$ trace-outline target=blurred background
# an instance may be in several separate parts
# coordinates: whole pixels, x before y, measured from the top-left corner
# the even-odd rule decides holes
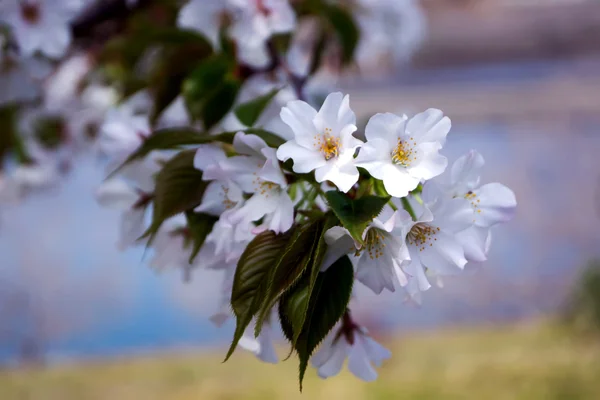
[[[456,280],[425,293],[422,307],[405,304],[401,295],[370,296],[365,289],[354,315],[364,324],[394,353],[380,370],[380,380],[366,384],[346,373],[323,382],[309,369],[303,395],[298,394],[295,362],[267,366],[239,350],[227,364],[221,363],[233,329],[231,323],[217,329],[207,318],[218,306],[214,273],[201,272],[189,283],[182,283],[178,273],[156,274],[146,267],[143,249],[118,252],[116,245],[119,213],[98,207],[93,194],[105,171],[93,157],[81,158],[65,184],[55,190],[27,198],[23,204],[0,210],[0,399],[262,399],[293,398],[362,399],[513,398],[600,399],[600,334],[600,291],[599,264],[592,261],[600,256],[600,4],[595,0],[422,0],[429,22],[424,44],[408,66],[385,78],[343,79],[339,86],[350,95],[352,106],[359,116],[388,111],[410,113],[432,107],[443,109],[454,125],[444,153],[452,160],[474,148],[486,158],[484,181],[500,181],[514,190],[519,204],[515,220],[495,230],[489,261]],[[287,349],[282,341],[279,355],[285,356]]]

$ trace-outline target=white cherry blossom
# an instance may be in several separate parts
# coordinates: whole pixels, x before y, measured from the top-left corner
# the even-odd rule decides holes
[[[291,227],[294,219],[294,210],[293,203],[287,192],[287,183],[275,154],[275,150],[271,148],[258,136],[238,132],[234,139],[233,145],[239,156],[222,159],[218,164],[218,168],[213,166],[206,179],[224,177],[235,182],[244,192],[254,194],[240,207],[235,209],[228,215],[228,219],[234,224],[245,223],[249,221],[257,221],[264,218],[263,224],[256,232],[266,228],[279,233],[286,231]]]
[[[440,110],[430,109],[422,113],[418,114],[409,120],[406,116],[399,116],[389,113],[377,114],[370,119],[365,130],[365,134],[367,141],[361,148],[355,164],[364,168],[374,177],[383,181],[384,187],[389,194],[395,197],[404,197],[412,190],[416,188],[421,181],[430,179],[442,173],[447,165],[447,159],[438,153],[444,143],[451,126],[450,119],[444,116]]]
[[[152,199],[152,193],[154,189],[153,175],[159,170],[161,157],[157,156],[152,156],[129,165],[123,169],[119,177],[111,178],[100,185],[96,192],[96,198],[99,204],[106,207],[122,211],[120,226],[120,235],[118,247],[123,250],[139,244],[138,240],[148,228],[145,220],[147,209]]]
[[[150,99],[146,92],[139,92],[117,107],[110,109],[107,113],[104,121],[99,130],[98,146],[103,153],[116,159],[124,159],[141,145],[146,138],[150,135],[151,131],[148,113],[150,109]]]
[[[456,198],[447,200],[439,200],[430,205],[420,205],[414,202],[413,206],[417,216],[416,221],[404,210],[400,211],[400,217],[403,225],[402,236],[406,242],[411,260],[405,264],[403,269],[409,277],[407,289],[412,297],[418,296],[418,292],[428,290],[431,286],[425,272],[436,276],[455,275],[461,272],[467,262],[464,247],[455,235],[473,225],[473,211],[468,201],[462,198]]]
[[[373,366],[380,367],[385,359],[389,359],[391,355],[390,351],[379,344],[369,336],[367,330],[357,325],[345,317],[341,325],[331,331],[326,337],[318,350],[311,358],[311,363],[317,370],[319,377],[325,379],[339,374],[346,358],[348,358],[348,369],[357,377],[365,381],[372,381],[376,379],[378,375]]]
[[[255,323],[252,323],[247,327],[239,341],[239,346],[252,353],[263,362],[275,364],[278,362],[278,357],[275,350],[273,342],[275,338],[275,333],[273,330],[274,327],[271,321],[276,320],[277,317],[276,312],[272,312],[270,320],[265,321],[257,338],[254,334]]]
[[[359,174],[354,162],[354,152],[363,143],[352,135],[356,130],[356,116],[350,107],[348,95],[344,96],[339,92],[329,94],[318,112],[308,104],[299,100],[289,102],[281,111],[281,118],[294,131],[294,139],[283,144],[277,151],[277,156],[280,160],[285,161],[291,158],[294,162],[293,168],[294,172],[301,173],[315,172],[315,177],[318,182],[330,181],[334,184],[343,192],[348,192],[357,181]]]
[[[216,49],[219,45],[219,33],[222,23],[223,17],[229,18],[231,22],[228,33],[236,41],[238,56],[242,61],[255,66],[264,66],[270,61],[265,42],[274,34],[290,32],[294,29],[296,21],[295,13],[287,0],[192,0],[182,8],[178,17],[178,23],[180,27],[197,30],[206,36]]]
[[[424,191],[424,199],[429,200],[435,196],[434,191],[442,192],[438,194],[447,198],[464,198],[468,200],[473,210],[473,226],[457,234],[458,239],[464,244],[466,257],[470,261],[482,262],[486,260],[490,242],[490,228],[500,223],[509,221],[513,218],[517,203],[513,191],[499,183],[480,184],[480,177],[484,162],[483,155],[473,150],[456,160],[449,171],[433,181],[426,184]]]
[[[409,60],[419,47],[425,38],[426,20],[424,13],[416,0],[358,0],[358,7],[355,14],[361,31],[361,36],[356,53],[357,62],[363,71],[381,71],[381,60],[388,54],[396,64],[402,64]]]
[[[6,23],[11,28],[11,32],[19,48],[20,54],[26,57],[32,56],[38,51],[49,58],[59,58],[63,56],[71,42],[71,31],[70,22],[82,5],[81,1],[65,0],[6,0],[0,7],[0,20]]]
[[[375,218],[371,224],[364,231],[362,238],[365,243],[362,247],[359,243],[355,243],[346,229],[339,226],[332,227],[326,232],[325,237],[328,247],[321,269],[325,270],[342,255],[349,254],[356,269],[355,278],[378,294],[384,289],[395,292],[395,281],[402,286],[407,285],[407,278],[402,269],[403,264],[410,258],[402,237],[402,226],[398,212],[394,212],[388,219]]]

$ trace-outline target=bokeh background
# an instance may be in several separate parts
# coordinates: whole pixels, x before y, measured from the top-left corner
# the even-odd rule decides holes
[[[218,329],[206,319],[217,306],[217,272],[201,272],[189,283],[182,283],[179,273],[157,274],[146,267],[143,249],[118,252],[116,244],[119,213],[98,207],[93,194],[105,171],[95,157],[83,155],[61,188],[27,198],[23,204],[0,209],[0,399],[286,399],[290,398],[364,399],[513,398],[600,399],[600,335],[565,325],[562,317],[588,263],[600,254],[600,2],[591,0],[423,0],[428,19],[428,38],[409,65],[387,76],[343,79],[339,86],[350,95],[352,106],[360,117],[385,111],[410,113],[432,107],[443,109],[454,125],[444,153],[452,160],[473,148],[486,157],[485,181],[499,181],[514,189],[519,205],[515,220],[496,229],[488,262],[426,293],[421,308],[404,304],[402,295],[369,296],[366,290],[353,314],[393,351],[393,358],[382,366],[379,381],[366,384],[346,373],[324,382],[309,369],[303,396],[298,393],[294,361],[275,366],[263,364],[239,350],[226,365],[221,362],[233,328],[230,324]],[[287,350],[282,341],[279,354],[284,358]]]

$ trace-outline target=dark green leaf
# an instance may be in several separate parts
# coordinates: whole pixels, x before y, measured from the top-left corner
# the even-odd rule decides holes
[[[332,5],[324,8],[325,17],[329,22],[335,31],[339,40],[342,50],[342,60],[345,65],[352,61],[355,49],[358,43],[360,32],[350,12],[343,7]]]
[[[190,210],[189,209],[186,213],[187,224],[191,237],[193,245],[192,252],[189,259],[189,263],[192,263],[200,250],[207,236],[211,231],[214,225],[218,221],[218,217],[202,213],[196,213]]]
[[[352,199],[343,193],[336,191],[327,191],[325,196],[329,205],[342,224],[350,233],[353,238],[359,243],[364,244],[362,234],[368,225],[381,211],[391,197],[364,196],[358,199]]]
[[[344,256],[334,263],[324,272],[319,273],[313,289],[311,291],[309,279],[304,278],[293,288],[282,296],[279,305],[279,314],[283,332],[287,339],[291,341],[300,361],[299,372],[300,390],[302,390],[302,383],[309,360],[315,349],[336,324],[343,315],[350,299],[354,277],[353,267],[348,257]],[[303,309],[308,302],[308,311],[305,318]],[[300,332],[296,331],[301,324]]]
[[[235,114],[239,121],[246,126],[251,127],[254,125],[264,110],[272,100],[276,96],[280,89],[274,89],[269,92],[250,101],[237,106],[235,110]]]
[[[204,124],[204,128],[208,130],[221,120],[231,109],[235,101],[240,85],[239,81],[235,80],[225,80],[219,88],[212,92],[206,97],[201,115]]]
[[[156,233],[164,221],[173,216],[194,208],[201,202],[204,191],[208,183],[202,180],[202,171],[194,168],[193,163],[195,152],[194,150],[185,150],[176,155],[166,163],[156,177],[155,195],[152,220],[152,224],[144,236],[150,236],[150,239]]]
[[[302,275],[307,268],[311,263],[314,251],[322,233],[323,223],[323,219],[312,221],[300,226],[294,230],[285,248],[269,273],[266,280],[266,289],[257,316],[255,331],[256,337],[260,333],[263,323],[270,314],[272,308],[277,302],[280,296],[294,284]]]
[[[231,302],[232,309],[236,317],[236,327],[233,340],[226,357],[225,362],[232,355],[244,331],[258,310],[264,292],[266,276],[273,266],[289,239],[289,234],[282,234],[278,235],[271,231],[265,231],[254,238],[247,246],[238,263],[233,282]]]

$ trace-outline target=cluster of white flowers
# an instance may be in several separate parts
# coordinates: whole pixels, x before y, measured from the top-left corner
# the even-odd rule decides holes
[[[312,215],[333,215],[325,193],[332,190],[351,200],[374,195],[388,203],[372,218],[358,239],[341,220],[323,234],[327,249],[317,270],[326,273],[341,257],[348,257],[354,266],[354,278],[377,294],[403,288],[410,299],[419,304],[422,293],[431,287],[431,281],[459,274],[468,262],[485,262],[491,242],[491,228],[512,218],[517,202],[511,190],[498,183],[480,184],[483,157],[473,150],[450,166],[441,152],[451,127],[450,119],[434,108],[410,117],[388,113],[372,115],[364,131],[359,133],[348,95],[330,93],[317,111],[309,86],[330,73],[311,65],[314,46],[303,50],[301,32],[313,37],[315,20],[297,19],[289,0],[190,0],[179,10],[177,27],[202,32],[218,54],[225,38],[234,42],[237,73],[245,68],[252,72],[236,81],[242,86],[232,102],[235,107],[276,91],[251,127],[231,110],[204,135],[234,132],[233,139],[194,145],[193,172],[201,175],[204,190],[192,209],[185,208],[186,216],[169,214],[154,232],[150,214],[156,212],[156,177],[170,161],[179,155],[175,146],[132,159],[133,155],[149,141],[157,128],[197,127],[181,94],[156,117],[151,87],[139,91],[117,105],[119,90],[89,76],[95,62],[89,55],[73,52],[52,70],[38,67],[39,54],[54,61],[66,56],[71,42],[71,23],[84,4],[81,0],[11,0],[0,5],[0,25],[8,27],[9,36],[0,36],[0,108],[18,103],[28,104],[17,113],[22,132],[42,120],[58,121],[59,146],[47,148],[31,133],[21,143],[20,162],[8,179],[0,175],[0,198],[18,198],[27,190],[53,185],[79,149],[93,142],[97,150],[108,159],[110,172],[121,167],[97,189],[98,203],[122,211],[118,247],[124,249],[141,244],[149,236],[153,269],[181,269],[188,280],[195,268],[223,270],[222,306],[210,320],[221,325],[231,316],[230,304],[238,264],[249,244],[261,234],[289,232]],[[349,7],[362,31],[355,56],[358,65],[366,68],[386,52],[398,61],[412,54],[423,36],[423,17],[414,1],[359,0]],[[370,337],[366,329],[353,320],[348,309],[334,326],[310,360],[323,379],[338,374],[347,356],[350,371],[366,381],[378,377],[374,368],[391,354]],[[277,316],[266,319],[256,338],[252,324],[238,343],[265,362],[278,362],[271,339],[277,338]],[[192,213],[208,220],[210,228],[197,247],[187,217]],[[287,53],[274,55],[272,36],[294,32]],[[267,138],[248,128],[259,128],[284,143],[273,147]],[[137,2],[127,1],[127,7],[136,7]]]

